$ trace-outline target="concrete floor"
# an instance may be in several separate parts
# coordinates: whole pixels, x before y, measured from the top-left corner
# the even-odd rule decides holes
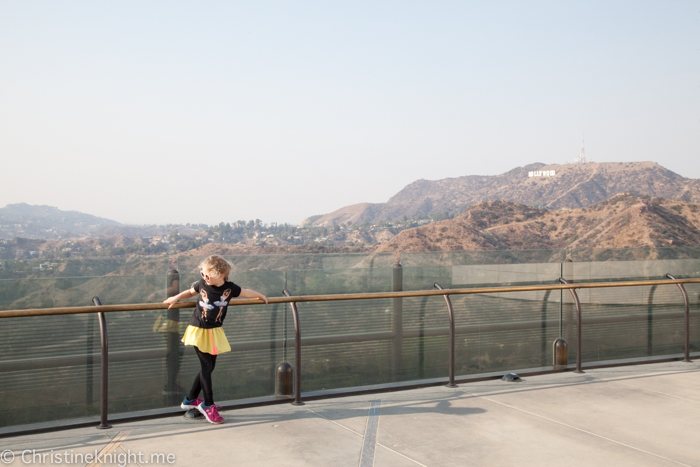
[[[88,428],[0,439],[0,461],[12,461],[8,465],[152,465],[158,459],[151,454],[163,454],[161,465],[200,466],[356,466],[400,467],[463,465],[488,466],[700,466],[700,362],[694,361],[587,370],[585,374],[563,373],[525,378],[521,383],[494,381],[465,384],[456,389],[441,387],[310,402],[303,406],[279,405],[221,412],[226,422],[221,426],[177,417],[116,425],[110,431]],[[113,453],[114,458],[101,457],[102,463],[91,463],[75,456],[102,452]],[[58,462],[57,454],[66,455],[68,462]]]

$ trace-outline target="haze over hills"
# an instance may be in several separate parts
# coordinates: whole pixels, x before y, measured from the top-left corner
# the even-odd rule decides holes
[[[0,209],[0,238],[12,238],[18,236],[28,238],[54,238],[84,234],[105,227],[122,225],[115,221],[75,211],[62,211],[55,207],[43,205],[37,206],[24,203],[8,205]]]
[[[0,238],[10,239],[15,237],[47,239],[54,239],[87,236],[94,238],[102,238],[115,236],[136,237],[148,237],[158,235],[166,235],[176,228],[183,232],[195,232],[207,227],[203,226],[190,227],[178,225],[156,226],[139,226],[125,225],[115,221],[75,211],[64,211],[52,206],[42,205],[37,206],[24,203],[8,205],[0,209]]]
[[[406,218],[413,219],[438,215],[457,215],[472,205],[484,201],[498,200],[509,201],[535,207],[554,209],[573,209],[595,205],[619,193],[627,193],[694,202],[700,202],[700,180],[685,178],[653,162],[607,163],[590,162],[585,164],[546,164],[538,163],[516,168],[497,176],[464,176],[433,181],[419,180],[408,185],[385,203],[361,203],[339,209],[331,213],[306,219],[302,224],[330,226],[335,224],[391,222]]]
[[[191,253],[195,255],[212,254],[298,253],[362,251],[491,250],[568,248],[585,247],[612,248],[700,246],[700,181],[682,177],[652,162],[637,163],[600,163],[553,165],[535,164],[518,168],[497,176],[470,176],[434,181],[419,180],[409,185],[385,203],[376,204],[364,203],[348,206],[328,215],[311,217],[303,226],[264,224],[259,221],[237,221],[210,226],[200,225],[132,226],[77,212],[62,211],[54,207],[17,204],[0,209],[0,260],[134,255],[143,256]],[[614,190],[627,190],[623,195]]]

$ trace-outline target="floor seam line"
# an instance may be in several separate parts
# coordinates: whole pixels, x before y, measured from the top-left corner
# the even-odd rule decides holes
[[[645,391],[666,396],[670,398],[673,398],[693,403],[700,403],[700,401],[698,401],[670,394],[641,387],[625,383],[617,383],[619,384]]]
[[[357,432],[354,430],[324,416],[310,409],[307,408],[305,409],[321,418],[334,424],[358,436],[363,437],[361,433]],[[416,460],[381,443],[377,442],[376,444],[381,447],[410,461],[422,467],[429,467]]]
[[[502,402],[496,401],[487,397],[482,397],[487,401],[513,409],[560,425],[603,439],[640,452],[681,465],[685,467],[694,467],[687,464],[663,456],[616,440],[575,426],[528,411]]]
[[[377,441],[376,437],[378,429],[379,418],[380,412],[381,400],[371,400],[368,414],[367,421],[359,463],[359,467],[373,467],[374,463],[375,451]]]
[[[335,421],[323,416],[312,410],[307,408],[308,411],[327,421],[328,421],[348,431],[361,437],[363,437],[364,436],[360,433]]]
[[[395,450],[388,447],[388,446],[384,445],[381,443],[377,442],[377,445],[394,453],[402,457],[423,467],[429,467],[421,463],[416,460],[409,457]]]

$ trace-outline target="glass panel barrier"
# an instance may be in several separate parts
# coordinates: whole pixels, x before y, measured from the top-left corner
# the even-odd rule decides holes
[[[542,293],[522,292],[522,293],[452,296],[457,329],[456,364],[456,375],[465,375],[496,371],[512,371],[518,368],[528,368],[552,365],[552,343],[559,336],[561,311],[558,292]]]
[[[6,426],[99,415],[100,355],[99,325],[95,314],[38,317],[9,318],[2,321],[0,328],[0,426]],[[86,260],[69,259],[50,262],[4,262],[0,282],[0,309],[42,308],[92,305],[92,297],[98,295],[108,304],[123,304],[162,301],[165,297],[167,258],[152,259],[101,258]],[[107,316],[110,349],[113,353],[110,374],[119,374],[119,350],[165,352],[165,347],[153,339],[154,312],[147,312],[133,317],[129,314],[112,314]],[[17,400],[32,401],[31,408],[16,404]],[[110,385],[118,388],[121,377],[115,376]]]
[[[167,258],[100,258],[96,259],[75,259],[44,261],[5,261],[0,272],[0,309],[16,309],[85,306],[92,304],[92,297],[99,296],[105,303],[120,304],[152,302],[164,299],[165,282],[169,264]]]
[[[328,390],[362,385],[388,383],[396,380],[392,366],[392,302],[389,298],[377,300],[360,300],[333,302],[311,302],[298,304],[302,333],[302,391]],[[289,338],[293,345],[293,331]]]
[[[232,281],[277,298],[285,287],[294,295],[331,294],[401,290],[431,290],[436,281],[446,289],[508,285],[555,284],[561,275],[575,283],[640,279],[663,279],[667,272],[682,277],[700,277],[700,249],[572,250],[573,263],[565,262],[567,251],[451,252],[401,253],[401,269],[394,268],[395,253],[369,254],[247,255],[225,256],[234,265]],[[302,388],[304,392],[435,378],[447,378],[449,350],[447,306],[441,296],[388,299],[299,303],[302,334]],[[0,427],[99,415],[100,359],[99,327],[96,314],[3,319],[0,328]],[[569,364],[576,362],[576,311],[568,290],[451,296],[456,320],[456,376],[552,366],[552,342],[561,335],[569,343]],[[172,264],[168,258],[106,258],[90,260],[64,259],[54,263],[4,261],[0,274],[0,310],[90,305],[93,296],[99,296],[104,305],[161,302],[166,296],[169,268],[178,268],[180,291],[200,278],[197,267],[202,257],[181,256]],[[193,310],[181,309],[177,314],[163,310],[106,313],[110,348],[110,414],[177,406],[200,369],[196,356],[179,342]],[[578,290],[583,310],[583,362],[588,362],[683,353],[683,298],[676,285],[659,286]],[[223,327],[235,351],[220,355],[213,380],[216,401],[275,396],[275,367],[283,361],[294,362],[294,329],[289,304],[233,306]],[[700,284],[687,284],[691,315],[691,351],[700,351]],[[14,403],[16,399],[32,400],[31,408]],[[604,262],[575,260],[579,258],[609,259]],[[402,334],[393,332],[400,321]]]
[[[421,267],[467,265],[483,264],[487,265],[496,264],[555,263],[563,262],[566,258],[566,250],[557,249],[555,250],[511,250],[459,251],[437,252],[402,252],[400,256],[402,265],[406,267]]]
[[[595,262],[618,261],[640,261],[674,259],[695,259],[700,258],[700,248],[696,247],[684,247],[664,248],[644,247],[642,248],[604,249],[600,248],[579,248],[571,250],[571,259],[575,262]]]
[[[684,301],[680,291],[675,284],[659,286],[648,286],[621,288],[579,289],[578,294],[583,310],[583,338],[582,357],[583,362],[684,353],[685,344],[684,323]],[[671,272],[676,278],[691,277],[700,277],[700,261],[696,259],[668,259],[664,260],[638,261],[576,262],[569,264],[574,282],[598,282],[632,280],[664,280],[666,274]],[[700,343],[700,335],[698,331],[698,284],[687,284],[686,288],[690,301],[691,325],[691,352],[697,350]],[[570,360],[572,347],[569,346]]]
[[[65,419],[99,414],[99,335],[96,315],[66,315],[45,317],[10,318],[3,320],[0,330],[2,337],[0,348],[0,426],[6,426]],[[31,401],[31,404],[18,404],[17,401]]]

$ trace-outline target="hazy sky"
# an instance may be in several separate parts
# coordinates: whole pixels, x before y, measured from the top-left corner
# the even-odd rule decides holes
[[[303,218],[360,202],[383,202],[412,181],[471,175],[494,175],[532,162],[567,163],[579,156],[582,132],[589,161],[655,161],[683,176],[700,179],[700,1],[685,1],[347,1],[56,1],[2,0],[0,10],[0,205],[22,202],[75,210],[131,224],[232,222],[239,219],[299,223]]]

